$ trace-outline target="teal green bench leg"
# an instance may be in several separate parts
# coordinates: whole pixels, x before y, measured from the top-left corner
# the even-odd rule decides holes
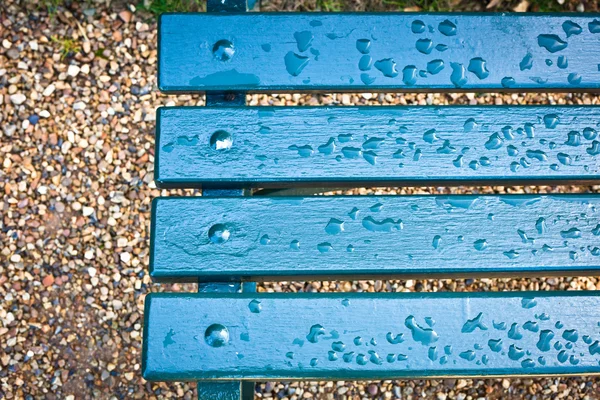
[[[198,400],[250,400],[254,399],[254,391],[255,387],[254,382],[238,381],[229,381],[225,382],[198,382],[197,386]],[[230,282],[228,283],[199,283],[198,288],[198,293],[224,293],[247,292],[256,292],[256,282],[250,282],[245,283],[235,282]]]

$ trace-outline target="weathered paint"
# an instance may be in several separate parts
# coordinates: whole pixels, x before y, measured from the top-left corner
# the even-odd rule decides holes
[[[355,91],[399,90],[404,91],[510,90],[554,90],[573,91],[600,88],[600,62],[597,57],[600,50],[600,14],[446,14],[384,13],[380,14],[270,13],[250,13],[241,15],[207,14],[170,14],[161,16],[159,26],[159,88],[167,92],[243,90],[256,91],[292,91],[296,90]]]
[[[487,106],[417,107],[381,106],[377,107],[258,107],[210,108],[204,107],[160,108],[158,112],[157,149],[155,175],[158,185],[166,187],[274,187],[288,185],[423,185],[479,183],[487,184],[571,182],[600,183],[600,108],[593,106],[520,106],[501,107]]]
[[[580,375],[600,373],[600,293],[595,291],[581,292],[420,293],[330,293],[314,294],[274,293],[205,295],[197,294],[150,294],[146,301],[143,364],[143,376],[148,380],[275,379],[279,380],[300,379],[387,379],[448,376]]]
[[[153,203],[150,267],[152,276],[158,280],[177,279],[198,279],[205,281],[250,280],[316,277],[323,280],[338,277],[357,279],[366,276],[437,276],[597,274],[600,267],[600,195],[558,195],[552,196],[504,195],[500,196],[324,196],[318,197],[158,198]]]

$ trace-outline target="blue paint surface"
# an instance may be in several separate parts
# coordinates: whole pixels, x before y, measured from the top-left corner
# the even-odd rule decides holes
[[[436,276],[596,274],[600,267],[600,195],[521,196],[351,196],[251,198],[158,198],[153,203],[150,269],[154,279],[199,279],[203,281],[223,281],[239,279],[330,278],[356,278],[370,276]]]
[[[452,376],[579,375],[600,373],[600,336],[597,331],[600,320],[600,293],[574,292],[434,293],[381,293],[273,294],[150,294],[146,299],[143,363],[144,377],[149,380],[267,379],[385,379]],[[214,346],[215,328],[223,340]],[[252,305],[261,305],[259,313]]]
[[[452,184],[478,181],[487,184],[569,182],[587,183],[600,182],[600,108],[592,106],[534,106],[520,107],[468,106],[422,107],[261,107],[209,108],[203,107],[161,108],[158,112],[157,147],[155,178],[160,186],[187,187],[314,185],[318,184],[401,185]]]
[[[259,91],[324,90],[399,90],[404,91],[427,90],[566,90],[599,89],[600,83],[597,55],[600,51],[600,16],[592,14],[437,14],[386,14],[252,13],[243,15],[203,14],[170,14],[161,16],[159,44],[159,87],[164,91],[218,91],[230,89]],[[222,51],[214,46],[221,41],[227,41],[234,47],[230,57],[221,57]],[[553,60],[552,66],[546,63],[547,58]]]

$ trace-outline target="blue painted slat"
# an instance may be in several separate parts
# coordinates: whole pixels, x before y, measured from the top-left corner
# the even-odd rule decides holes
[[[153,277],[159,280],[178,279],[199,279],[203,281],[224,281],[236,279],[271,279],[309,277],[328,279],[339,277],[356,279],[369,276],[397,276],[554,275],[597,274],[600,266],[600,195],[513,196],[361,196],[218,198],[158,198],[153,202],[150,269]]]
[[[600,373],[600,291],[585,292],[418,293],[242,294],[238,295],[151,294],[146,298],[143,367],[144,378],[149,380],[272,379],[381,379],[431,377],[549,375],[583,375]]]
[[[250,13],[242,15],[198,14],[171,14],[161,16],[159,27],[159,86],[162,91],[173,92],[239,90],[264,91],[325,90],[331,91],[364,90],[438,91],[443,90],[579,90],[600,88],[600,14],[394,14],[323,14],[319,13],[269,14]]]
[[[476,107],[455,106],[451,107],[323,107],[159,108],[155,177],[159,185],[166,187],[207,187],[307,185],[417,185],[479,182],[488,184],[569,182],[581,183],[600,182],[600,108],[592,106],[543,106],[511,107],[481,106]]]

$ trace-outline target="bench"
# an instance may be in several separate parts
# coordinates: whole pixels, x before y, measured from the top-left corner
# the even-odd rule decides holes
[[[255,293],[255,282],[273,280],[496,277],[597,275],[600,268],[600,196],[595,194],[399,196],[308,196],[326,188],[375,186],[532,185],[588,185],[600,183],[600,108],[594,105],[476,106],[246,107],[246,92],[316,92],[597,91],[600,87],[600,16],[575,14],[390,14],[247,13],[244,2],[208,1],[209,14],[163,14],[159,24],[159,88],[166,93],[206,93],[206,107],[170,107],[158,109],[154,175],[162,188],[202,188],[203,197],[158,198],[153,201],[150,274],[158,282],[199,282],[199,293],[154,293],[146,296],[142,375],[148,380],[198,381],[199,399],[252,399],[254,380],[343,380],[448,377],[583,375],[600,373],[600,295],[596,292],[392,293]]]

